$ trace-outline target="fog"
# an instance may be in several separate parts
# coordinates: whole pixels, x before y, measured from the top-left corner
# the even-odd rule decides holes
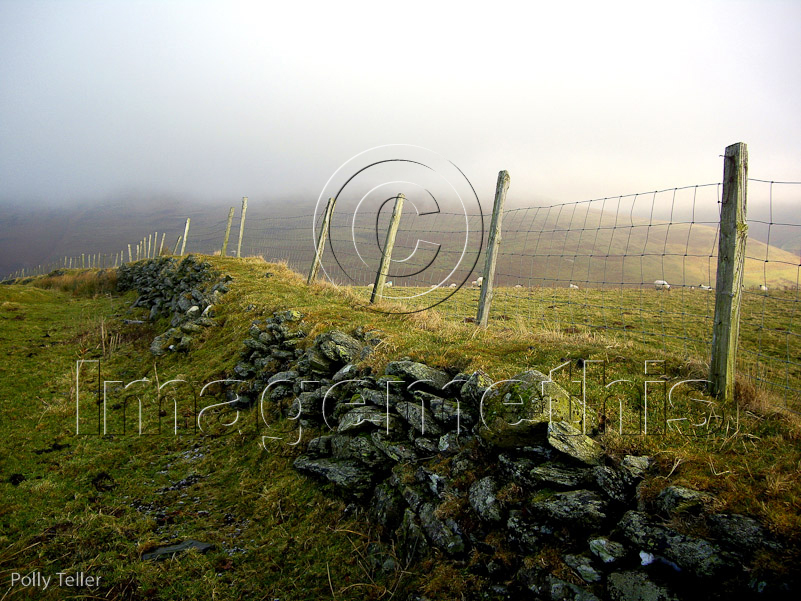
[[[491,200],[498,171],[506,168],[512,176],[511,203],[561,202],[720,181],[724,146],[741,140],[749,143],[751,175],[768,179],[800,180],[801,114],[797,109],[801,67],[801,5],[795,2],[712,2],[643,6],[639,3],[569,3],[453,5],[413,2],[383,6],[347,2],[298,5],[251,2],[1,1],[0,8],[0,200],[39,206],[157,194],[225,203],[246,195],[261,203],[308,196],[312,207],[330,175],[354,155],[377,145],[405,143],[426,147],[456,164],[473,183],[482,201]]]

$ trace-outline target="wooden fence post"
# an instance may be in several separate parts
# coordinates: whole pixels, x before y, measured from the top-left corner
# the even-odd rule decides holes
[[[493,282],[501,236],[503,209],[508,188],[510,184],[510,176],[506,170],[499,172],[496,189],[485,264],[480,292],[479,306],[476,321],[480,327],[487,327],[493,293]]]
[[[375,303],[376,299],[382,296],[387,274],[391,261],[391,257],[401,217],[405,197],[401,192],[396,198],[390,223],[387,232],[386,240],[379,267],[371,294],[370,303]]]
[[[129,242],[127,246],[128,250],[128,261],[129,263],[133,261],[132,256],[131,245]]]
[[[187,218],[185,225],[185,230],[183,236],[183,241],[181,247],[181,251],[180,255],[183,256],[185,251],[188,235],[189,230],[190,226],[190,222],[191,218]]]
[[[237,253],[236,255],[239,259],[241,256],[241,246],[243,237],[245,221],[246,214],[248,202],[248,197],[244,196],[242,200],[241,218],[238,238]]]
[[[234,215],[235,209],[234,207],[230,207],[224,238],[222,247],[221,252],[221,257],[226,257],[227,249],[232,221]]]
[[[747,234],[746,220],[748,160],[747,146],[744,142],[727,146],[725,151],[716,288],[710,369],[710,393],[726,401],[733,401],[734,395],[736,357],[739,330],[740,308]]]
[[[175,246],[172,254],[175,256],[178,252],[183,236],[179,235]]]
[[[325,246],[325,239],[327,238],[330,224],[330,220],[333,212],[336,201],[336,197],[330,197],[327,203],[316,247],[315,256],[307,278],[307,285],[312,284],[316,278],[320,267],[321,259]]]
[[[163,250],[166,234],[167,233],[163,231],[161,240],[158,251],[158,256],[161,256]]]

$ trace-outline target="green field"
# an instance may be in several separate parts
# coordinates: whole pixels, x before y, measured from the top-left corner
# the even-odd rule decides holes
[[[668,292],[645,288],[572,289],[566,288],[520,288],[499,287],[495,289],[489,322],[532,331],[552,331],[570,335],[600,335],[619,342],[631,342],[653,351],[656,359],[666,351],[704,362],[709,362],[715,301],[714,291],[674,289]],[[783,399],[787,408],[801,412],[801,301],[796,290],[759,291],[745,290],[742,297],[738,370]],[[475,318],[480,292],[478,288],[464,288],[453,293],[450,289],[434,289],[395,287],[385,290],[386,296],[397,300],[411,311],[443,301],[435,307],[447,319],[462,320]],[[357,287],[356,293],[367,302],[370,290]]]

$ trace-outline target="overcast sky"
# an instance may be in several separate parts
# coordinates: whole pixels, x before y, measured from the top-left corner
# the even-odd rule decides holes
[[[403,143],[423,146],[456,163],[473,183],[482,201],[491,199],[498,170],[510,170],[512,201],[560,202],[720,181],[724,146],[739,141],[748,142],[752,177],[801,180],[801,2],[569,2],[527,3],[346,2],[311,3],[134,1],[0,0],[0,201],[64,203],[89,199],[110,199],[132,193],[169,194],[228,203],[248,194],[255,202],[308,196],[312,205],[331,174],[355,154],[378,145]]]

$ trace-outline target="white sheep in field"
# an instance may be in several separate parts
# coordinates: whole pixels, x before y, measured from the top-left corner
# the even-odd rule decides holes
[[[670,285],[667,281],[663,280],[657,280],[654,282],[654,286],[656,290],[670,290],[671,286]]]
[[[574,289],[578,290],[579,288],[579,286],[575,284],[571,283],[570,282],[569,287],[570,289]]]
[[[760,285],[759,288],[760,291],[768,291],[768,287],[767,286],[763,284],[764,285]]]
[[[387,281],[389,282],[386,282],[385,286],[387,287],[391,287],[393,286],[393,282],[391,281]]]
[[[711,286],[702,284],[699,286],[701,290],[710,291],[712,290]]]
[[[449,288],[456,288],[457,286],[457,284],[453,283],[452,282],[449,286]]]
[[[367,289],[372,289],[374,286],[374,284],[372,283],[367,286]]]
[[[519,284],[514,286],[515,289],[522,289],[523,287],[523,286]]]

